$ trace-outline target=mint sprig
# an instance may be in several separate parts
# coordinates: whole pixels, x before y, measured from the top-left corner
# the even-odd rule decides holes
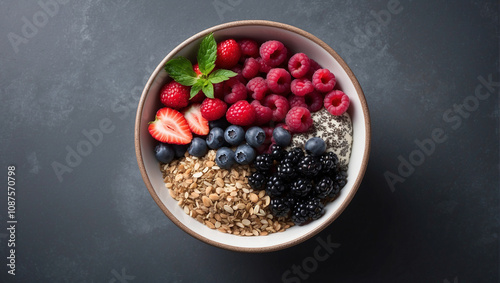
[[[211,33],[203,39],[200,45],[197,56],[200,72],[205,75],[208,75],[214,68],[217,55],[217,44],[213,36],[213,33]]]
[[[186,86],[191,86],[190,95],[190,99],[194,97],[200,90],[209,98],[214,98],[214,89],[213,84],[219,83],[237,75],[235,72],[224,69],[218,69],[214,71],[215,66],[215,62],[217,58],[217,44],[212,33],[203,38],[197,53],[197,60],[199,69],[202,74],[199,76],[194,72],[192,63],[187,58],[180,56],[170,60],[165,65],[165,69],[170,76],[177,82]]]

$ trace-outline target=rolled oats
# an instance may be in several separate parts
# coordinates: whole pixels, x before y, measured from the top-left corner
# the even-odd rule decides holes
[[[196,158],[186,154],[184,158],[173,161],[169,164],[161,164],[160,168],[163,174],[165,186],[171,197],[178,201],[178,205],[182,207],[184,212],[210,228],[225,233],[243,236],[264,236],[270,233],[283,231],[295,224],[283,218],[274,218],[269,209],[270,199],[264,190],[255,191],[249,186],[247,176],[251,176],[251,167],[247,165],[236,165],[230,170],[220,169],[215,163],[216,150],[211,150],[204,157]]]

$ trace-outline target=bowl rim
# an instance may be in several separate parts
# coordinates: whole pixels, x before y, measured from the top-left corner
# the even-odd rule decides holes
[[[137,109],[134,134],[134,139],[136,156],[141,175],[150,194],[155,202],[170,220],[185,232],[197,239],[210,245],[232,251],[258,253],[275,251],[287,248],[296,245],[305,241],[316,235],[331,224],[344,211],[355,195],[361,183],[367,168],[371,144],[371,125],[369,111],[366,99],[359,83],[352,71],[338,53],[319,38],[308,32],[294,26],[278,22],[266,20],[240,20],[225,23],[214,26],[201,31],[193,35],[171,50],[158,65],[148,80],[141,95]],[[158,75],[167,61],[185,47],[194,41],[199,39],[212,32],[240,26],[264,26],[282,29],[298,34],[312,41],[317,44],[332,56],[339,64],[346,73],[353,84],[360,101],[365,122],[365,142],[363,155],[360,170],[354,183],[351,191],[347,195],[345,200],[330,218],[310,232],[295,239],[282,243],[271,246],[263,247],[240,247],[211,240],[197,233],[185,225],[173,215],[160,199],[153,187],[147,173],[142,154],[140,137],[141,119],[147,95],[155,79]]]

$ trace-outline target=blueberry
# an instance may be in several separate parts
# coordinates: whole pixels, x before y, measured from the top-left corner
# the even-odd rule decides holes
[[[224,169],[228,169],[233,165],[235,160],[234,161],[235,154],[230,148],[226,147],[222,147],[217,150],[216,155],[215,161],[219,167]]]
[[[163,143],[159,143],[155,148],[155,156],[158,161],[164,163],[169,163],[174,159],[175,155],[175,153],[171,145]]]
[[[224,135],[225,140],[231,145],[238,145],[242,143],[245,137],[245,132],[242,127],[234,125],[232,125],[227,128],[226,129]]]
[[[263,144],[265,140],[266,136],[264,131],[262,128],[254,126],[248,129],[245,134],[246,143],[255,148],[257,148]]]
[[[234,158],[236,162],[243,165],[252,163],[256,156],[256,153],[254,148],[247,144],[243,144],[239,146],[238,146],[236,150],[235,151],[235,156]]]
[[[224,130],[225,129],[229,126],[231,125],[224,116],[224,117],[221,118],[217,120],[211,121],[209,121],[209,127],[210,129],[215,128],[220,128]]]
[[[307,153],[314,156],[319,156],[323,154],[326,150],[326,145],[323,139],[318,137],[313,137],[308,140],[305,144],[305,148],[306,152]]]
[[[185,157],[184,156],[184,155],[188,148],[188,145],[181,145],[173,144],[172,147],[174,151],[176,159],[177,158]]]
[[[291,142],[292,137],[290,132],[285,129],[282,127],[277,127],[273,130],[273,134],[272,134],[276,144],[281,145],[279,146],[287,147]]]
[[[217,149],[221,147],[225,144],[224,133],[224,131],[220,128],[216,127],[211,129],[206,139],[206,142],[209,148],[213,149]]]
[[[191,142],[191,143],[187,150],[189,154],[197,157],[201,157],[207,154],[208,150],[206,142],[204,139],[197,137],[195,137]]]

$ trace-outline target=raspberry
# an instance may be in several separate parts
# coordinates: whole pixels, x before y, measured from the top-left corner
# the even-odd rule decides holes
[[[310,112],[316,112],[322,109],[324,102],[323,95],[320,93],[316,91],[312,91],[312,92],[307,94],[304,96],[307,107]]]
[[[205,98],[202,103],[200,109],[201,114],[206,120],[211,121],[217,120],[221,118],[225,115],[227,108],[227,104],[221,100],[216,98]]]
[[[288,69],[291,75],[295,78],[301,78],[305,76],[308,72],[310,69],[311,65],[309,57],[306,54],[302,53],[297,53],[291,57],[288,62]]]
[[[172,80],[164,86],[161,90],[161,103],[170,108],[176,109],[180,109],[186,107],[189,103],[190,91],[190,87],[182,85],[177,82]]]
[[[313,91],[314,87],[311,81],[305,78],[300,78],[302,79],[294,79],[291,83],[291,92],[296,95],[299,96],[303,96]]]
[[[264,105],[270,108],[273,112],[273,116],[272,121],[278,122],[283,120],[286,116],[289,109],[289,105],[288,100],[284,97],[280,95],[275,94],[271,94],[265,98],[263,105]]]
[[[281,68],[272,68],[267,74],[266,80],[269,88],[272,92],[279,94],[285,94],[290,91],[291,77],[289,73],[285,69]]]
[[[265,63],[263,59],[260,57],[259,57],[256,59],[260,66],[259,71],[262,73],[268,73],[272,68],[272,67]]]
[[[248,95],[257,100],[262,100],[268,92],[268,87],[266,82],[264,78],[260,77],[255,77],[248,82],[246,86]]]
[[[220,83],[213,84],[214,90],[214,97],[216,98],[223,99],[224,97],[224,82],[220,82]]]
[[[339,90],[333,90],[326,95],[324,99],[324,105],[327,110],[333,115],[339,116],[343,114],[348,109],[350,102],[349,97],[343,92]]]
[[[288,51],[284,44],[276,40],[271,40],[263,43],[260,47],[259,51],[260,55],[266,64],[272,67],[276,67],[282,63],[286,60]]]
[[[315,89],[321,92],[327,92],[331,91],[334,87],[336,83],[336,80],[334,74],[332,73],[327,69],[317,69],[319,70],[315,71],[312,77],[312,82],[314,86]]]
[[[323,106],[324,102],[323,100],[323,96],[318,92],[314,90],[310,93],[309,93],[304,96],[299,96],[293,95],[289,96],[288,100],[289,102],[290,108],[292,108],[296,106],[299,106],[307,108],[310,112],[316,112],[320,110]]]
[[[241,56],[240,61],[244,62],[246,58],[255,58],[259,56],[259,47],[257,42],[253,40],[249,39],[243,39],[238,42],[241,52]]]
[[[255,125],[260,125],[268,123],[272,119],[273,115],[273,111],[268,107],[261,105],[261,104],[258,100],[254,100],[250,103],[254,108],[256,115],[255,121]]]
[[[242,73],[243,69],[243,66],[239,64],[238,64],[232,68],[230,70],[238,74],[234,77],[232,78],[235,78],[244,84],[248,83],[247,82],[247,78],[246,80]]]
[[[265,138],[264,144],[265,144],[269,145],[272,141],[272,136],[274,129],[275,128],[271,127],[267,126],[268,127],[261,127],[264,131],[266,135],[266,140]],[[267,147],[266,150],[268,149]]]
[[[226,69],[230,69],[237,64],[239,60],[241,55],[241,51],[239,46],[237,42],[233,39],[228,39],[217,44],[217,50],[216,67]]]
[[[234,77],[224,82],[224,101],[229,104],[232,104],[240,100],[242,100],[246,99],[247,95],[247,91],[245,85],[238,80],[238,79]]]
[[[228,122],[234,125],[244,126],[248,126],[253,124],[256,118],[256,114],[254,108],[245,100],[240,100],[232,105],[227,111],[226,116]]]
[[[204,93],[202,92],[204,91],[199,91],[194,97],[190,99],[190,102],[193,103],[201,103],[205,98],[206,97]]]
[[[265,143],[263,144],[257,148],[256,149],[257,154],[260,155],[261,155],[267,152],[269,148],[269,143]]]
[[[310,59],[310,67],[306,75],[305,76],[310,79],[312,80],[312,77],[315,71],[322,68],[317,62],[312,59]]]
[[[305,97],[303,96],[298,96],[293,94],[288,97],[288,99],[290,108],[292,108],[297,106],[306,107],[307,109],[307,105],[305,101]]]
[[[305,132],[312,126],[313,122],[310,112],[307,108],[298,106],[300,107],[293,107],[287,114],[285,120],[288,127],[291,132],[296,133],[300,133]]]
[[[286,123],[278,123],[277,125],[276,123],[276,128],[278,127],[282,127],[284,129],[288,131],[290,131],[288,125],[287,127]]]
[[[247,79],[251,79],[257,76],[259,72],[260,66],[259,62],[254,58],[247,58],[244,63],[244,68],[243,66],[242,73],[243,77]]]

